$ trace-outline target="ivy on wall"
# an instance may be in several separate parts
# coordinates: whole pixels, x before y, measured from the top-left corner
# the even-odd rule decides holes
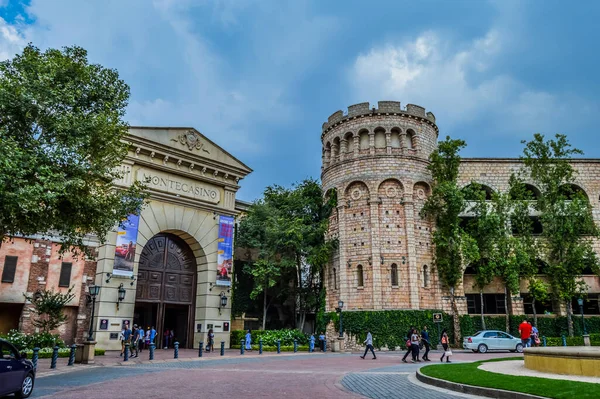
[[[420,332],[426,325],[430,333],[430,341],[433,346],[437,345],[439,341],[437,325],[433,321],[433,313],[443,313],[443,320],[440,324],[440,331],[446,329],[452,342],[453,337],[452,326],[453,320],[451,316],[439,310],[388,310],[386,311],[344,311],[342,315],[343,331],[351,336],[356,337],[357,342],[362,342],[366,337],[367,331],[370,331],[373,337],[373,345],[379,349],[386,347],[391,350],[398,347],[404,348],[409,328],[414,325]],[[324,320],[318,321],[319,325],[326,325],[329,321],[333,321],[335,327],[339,332],[339,313],[332,312],[323,314]]]

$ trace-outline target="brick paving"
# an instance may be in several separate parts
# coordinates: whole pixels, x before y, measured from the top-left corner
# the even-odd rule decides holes
[[[182,358],[176,361],[171,359],[172,351],[165,351],[152,362],[145,361],[119,362],[118,354],[108,353],[102,363],[92,367],[87,366],[61,367],[70,371],[62,374],[40,373],[32,397],[58,398],[63,399],[90,397],[95,399],[112,398],[125,394],[145,398],[161,398],[184,395],[191,397],[214,398],[230,397],[267,398],[356,398],[360,397],[379,398],[419,398],[434,399],[455,397],[410,382],[408,377],[424,364],[400,363],[401,353],[379,352],[377,360],[360,359],[357,354],[308,353],[288,354],[265,353],[261,355],[252,353],[241,356],[238,351],[228,351],[223,358],[217,353],[198,359],[191,350],[181,352]],[[456,352],[455,361],[473,361],[496,357],[505,357],[510,354],[477,354]],[[111,358],[116,359],[115,363],[108,362]]]

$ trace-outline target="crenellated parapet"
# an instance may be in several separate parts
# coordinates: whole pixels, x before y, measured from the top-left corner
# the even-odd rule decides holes
[[[343,123],[357,118],[381,115],[393,115],[404,116],[410,118],[418,118],[430,124],[438,132],[440,131],[435,124],[435,118],[434,114],[430,112],[426,112],[425,108],[418,105],[409,104],[403,109],[400,102],[396,101],[379,101],[377,108],[371,107],[369,102],[360,103],[349,106],[346,113],[341,110],[334,112],[322,126],[323,135],[330,129]]]

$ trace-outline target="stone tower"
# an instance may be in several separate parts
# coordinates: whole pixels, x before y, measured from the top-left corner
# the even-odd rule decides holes
[[[326,271],[327,311],[334,310],[339,299],[344,301],[344,310],[406,309],[442,308],[442,300],[436,273],[432,270],[433,248],[430,223],[420,218],[419,213],[430,193],[431,174],[427,169],[429,155],[436,147],[438,132],[434,115],[420,106],[409,104],[403,109],[398,101],[380,101],[377,108],[370,108],[369,102],[350,106],[346,115],[340,110],[332,114],[322,126],[322,185],[327,196],[337,194],[337,208],[331,215],[329,235],[339,239],[339,247]]]

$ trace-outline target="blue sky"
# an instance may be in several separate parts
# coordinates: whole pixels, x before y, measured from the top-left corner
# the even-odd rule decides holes
[[[598,51],[600,1],[580,1],[576,8],[559,1],[391,1],[149,0],[115,0],[93,1],[67,0],[0,0],[0,60],[11,57],[30,41],[41,48],[78,44],[88,50],[90,60],[118,70],[132,90],[127,119],[131,125],[193,126],[254,169],[253,174],[241,181],[240,199],[251,200],[260,196],[265,186],[273,184],[288,185],[299,180],[320,175],[321,145],[321,125],[334,111],[362,101],[394,100],[422,105],[436,115],[441,137],[449,135],[467,140],[468,146],[462,156],[517,157],[521,152],[521,141],[538,132],[550,135],[561,131],[589,157],[600,157],[596,118],[600,110],[600,55]]]

